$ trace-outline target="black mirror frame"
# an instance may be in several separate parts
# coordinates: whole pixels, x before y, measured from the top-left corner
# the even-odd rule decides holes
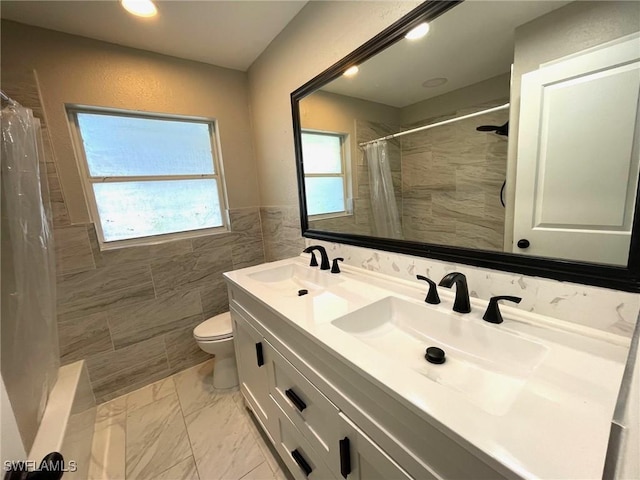
[[[416,256],[498,270],[632,292],[640,292],[640,194],[636,200],[629,258],[627,267],[620,267],[488,251],[441,245],[309,229],[306,201],[302,152],[301,127],[298,105],[300,101],[327,83],[337,78],[351,65],[359,64],[403,38],[406,33],[421,22],[432,20],[463,1],[428,0],[335,64],[296,90],[291,95],[294,140],[297,171],[302,236],[309,238]]]

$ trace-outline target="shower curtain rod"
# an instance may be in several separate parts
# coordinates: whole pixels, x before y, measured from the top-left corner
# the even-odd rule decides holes
[[[393,134],[378,138],[370,141],[359,143],[360,147],[380,141],[387,140],[413,133],[460,121],[466,119],[471,118],[485,114],[507,109],[511,106],[507,103],[502,105],[477,112],[434,123]]]

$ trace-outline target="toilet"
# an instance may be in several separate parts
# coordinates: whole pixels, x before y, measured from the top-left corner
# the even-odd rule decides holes
[[[215,356],[215,363],[213,375],[213,385],[215,389],[227,389],[232,388],[238,385],[238,379],[235,355],[234,349],[232,325],[230,312],[226,312],[210,318],[196,326],[193,331],[193,335],[199,347],[204,351]]]

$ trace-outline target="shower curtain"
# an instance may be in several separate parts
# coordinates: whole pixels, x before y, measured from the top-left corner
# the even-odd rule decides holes
[[[11,100],[0,112],[1,134],[1,197],[2,245],[1,352],[1,367],[2,375],[16,418],[25,449],[29,451],[42,416],[50,392],[56,380],[60,362],[56,318],[56,290],[55,261],[49,197],[44,160],[40,123],[30,110]]]
[[[388,151],[387,141],[383,140],[365,145],[365,156],[368,164],[373,225],[373,234],[380,237],[402,239],[402,230],[392,180]]]

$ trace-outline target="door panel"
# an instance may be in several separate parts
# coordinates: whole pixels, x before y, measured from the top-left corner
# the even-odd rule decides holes
[[[514,240],[527,239],[530,245],[524,249],[514,245],[513,252],[542,256],[621,265],[627,265],[640,161],[638,146],[638,112],[640,85],[640,40],[635,38],[605,48],[593,49],[526,74],[522,79],[522,101],[519,134],[514,231]]]

